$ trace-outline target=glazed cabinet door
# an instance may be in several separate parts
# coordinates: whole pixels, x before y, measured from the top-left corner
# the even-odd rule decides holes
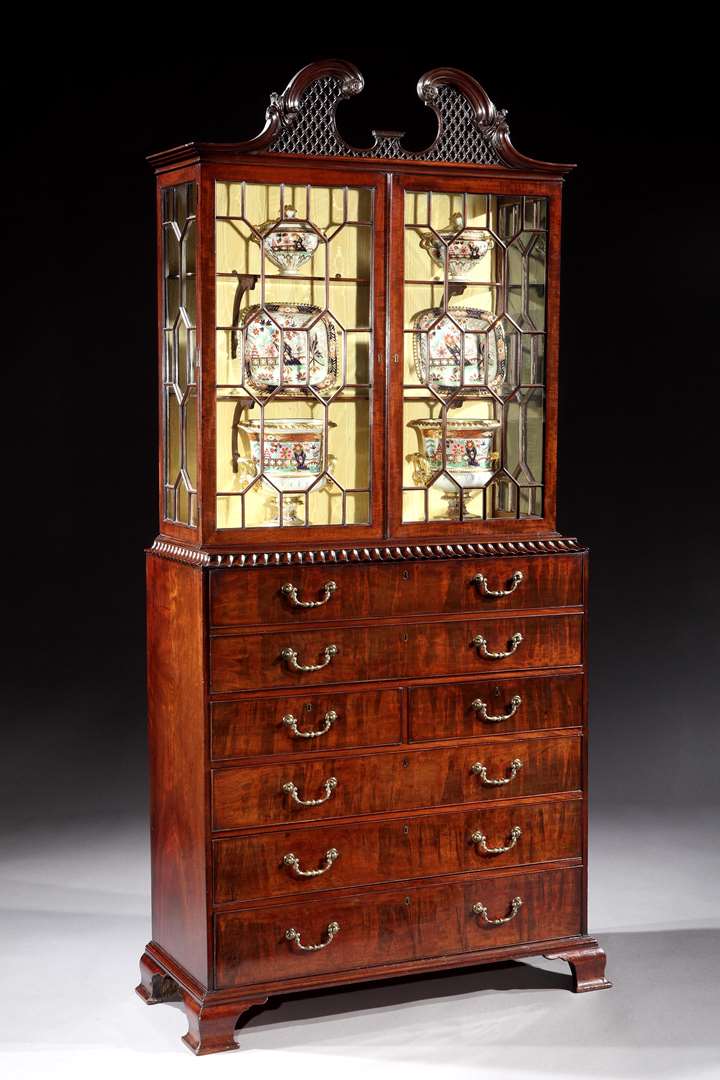
[[[414,177],[394,177],[391,204],[390,322],[391,326],[389,490],[391,531],[397,537],[495,535],[512,527],[514,535],[554,524],[554,431],[557,295],[557,253],[560,189],[555,183],[508,183],[476,178],[436,180]]]
[[[214,237],[213,295],[207,306],[214,344],[214,393],[209,404],[216,453],[207,463],[209,499],[204,504],[213,541],[249,544],[342,541],[351,531],[354,541],[379,537],[383,528],[383,458],[385,338],[385,178],[372,173],[295,168],[272,170],[255,165],[216,166],[206,184],[207,201],[215,210],[207,224]]]

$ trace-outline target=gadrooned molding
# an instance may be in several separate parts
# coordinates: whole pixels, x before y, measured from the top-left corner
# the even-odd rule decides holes
[[[253,552],[247,553],[219,552],[190,548],[177,542],[156,538],[150,552],[163,558],[203,568],[233,568],[248,569],[274,566],[379,563],[523,555],[553,555],[583,552],[586,548],[575,538],[558,537],[540,540],[523,540],[477,543],[357,547],[296,551]]]

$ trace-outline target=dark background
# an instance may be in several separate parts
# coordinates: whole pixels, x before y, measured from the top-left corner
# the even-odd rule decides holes
[[[247,60],[250,50],[218,64],[215,49],[189,62],[185,51],[168,48],[144,56],[134,48],[123,63],[57,52],[34,66],[34,99],[14,85],[2,88],[9,108],[3,138],[8,157],[2,214],[9,282],[4,291],[4,430],[10,436],[4,462],[9,481],[3,594],[8,597],[4,741],[6,824],[145,813],[144,550],[157,533],[154,242],[154,181],[144,155],[192,139],[236,140],[259,131],[271,89],[280,91],[303,64],[328,54],[357,62],[367,81],[361,97],[341,106],[338,125],[351,142],[368,145],[372,127],[405,129],[409,148],[424,147],[434,136],[434,117],[416,98],[415,83],[424,70],[445,64],[463,68],[480,79],[497,105],[508,108],[513,142],[522,152],[544,159],[579,163],[566,184],[561,340],[559,528],[592,546],[592,794],[597,801],[716,798],[718,746],[718,435],[718,148],[711,74],[698,57],[687,57],[680,72],[677,52],[608,53],[593,61],[571,49],[554,65],[529,48],[511,64],[509,49],[458,49],[447,26],[435,48],[287,50],[262,48],[263,61]]]

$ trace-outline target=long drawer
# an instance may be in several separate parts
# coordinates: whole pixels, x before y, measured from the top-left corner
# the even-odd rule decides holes
[[[333,826],[324,824],[302,829],[282,830],[214,841],[214,896],[217,904],[293,895],[297,896],[332,889],[531,864],[582,856],[582,801],[576,797],[533,803],[505,803],[459,812],[449,812],[380,821],[363,821]]]
[[[469,737],[493,733],[498,734],[583,725],[583,677],[579,675],[547,675],[540,677],[517,676],[496,680],[470,681],[413,686],[408,688],[409,732],[412,741],[424,741]]]
[[[292,695],[212,702],[211,707],[211,746],[214,759],[282,753],[304,754],[313,751],[396,744],[402,740],[402,690],[395,688],[384,690],[313,693],[296,692]]]
[[[217,914],[215,920],[216,980],[219,988],[262,983],[416,959],[478,952],[496,947],[572,936],[581,930],[582,869],[570,868],[504,875],[479,874],[450,883],[373,892],[354,897],[303,899],[269,907]],[[326,945],[316,951],[303,951],[299,945]],[[508,920],[495,925],[493,919]]]
[[[580,735],[518,739],[503,736],[474,742],[459,747],[377,753],[370,755],[327,758],[259,766],[232,767],[214,770],[212,786],[213,826],[216,830],[236,829],[248,826],[342,817],[361,814],[466,803],[576,790],[581,788]]]
[[[292,629],[272,633],[219,636],[211,641],[211,684],[214,694],[246,689],[436,675],[468,674],[479,672],[577,665],[582,661],[582,617],[579,613],[537,616],[513,615],[507,618],[437,622],[405,622],[391,625],[338,627],[301,631]]]
[[[213,626],[253,624],[304,624],[331,619],[358,619],[427,613],[446,614],[508,609],[581,605],[582,601],[582,566],[580,554],[451,561],[413,561],[403,564],[328,565],[246,570],[221,569],[210,573],[210,615]]]

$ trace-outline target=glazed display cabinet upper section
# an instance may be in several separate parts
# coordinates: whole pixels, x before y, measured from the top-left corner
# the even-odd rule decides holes
[[[401,133],[377,132],[367,150],[348,145],[336,127],[336,105],[362,89],[362,77],[352,65],[331,60],[302,70],[282,95],[273,95],[262,134],[242,144],[189,144],[150,158],[158,172],[161,534],[193,547],[235,550],[282,547],[554,536],[555,494],[559,244],[562,176],[571,167],[533,161],[511,147],[505,116],[471,77],[452,69],[438,69],[419,80],[419,97],[437,113],[438,135],[425,151],[406,151]]]

